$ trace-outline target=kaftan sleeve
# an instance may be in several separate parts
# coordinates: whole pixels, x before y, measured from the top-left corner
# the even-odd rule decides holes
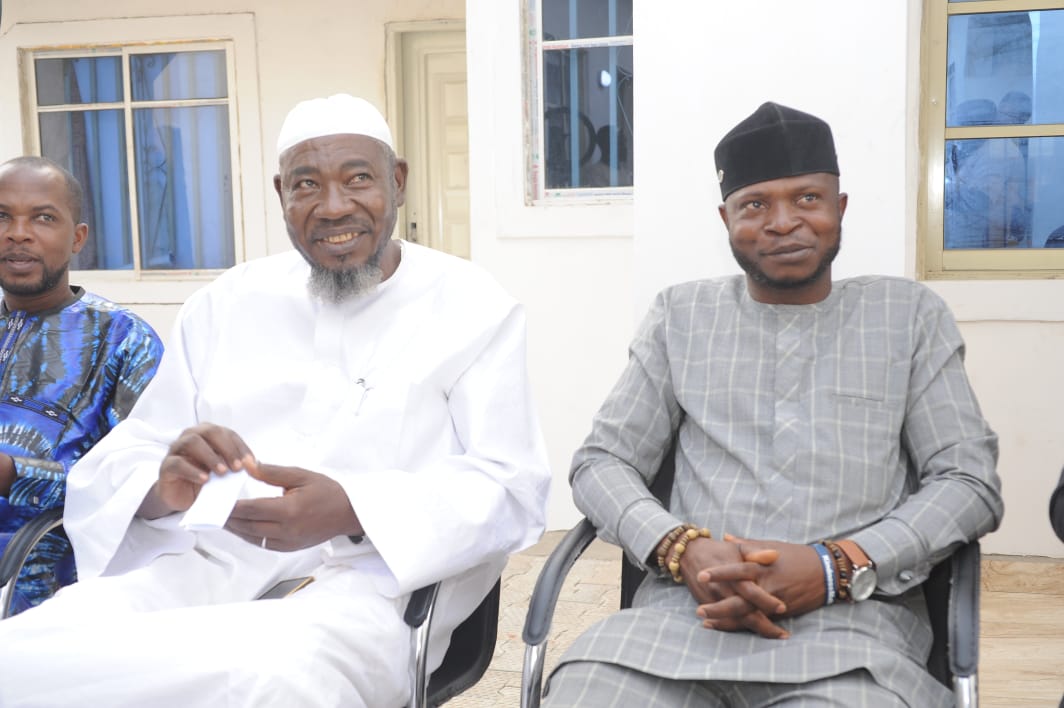
[[[915,491],[883,519],[851,536],[877,564],[878,590],[890,594],[898,594],[924,581],[933,565],[949,556],[956,547],[996,529],[1004,513],[1000,480],[996,472],[997,438],[983,417],[963,366],[964,344],[953,317],[940,297],[923,287],[912,329],[914,342],[907,409],[902,431],[902,441],[916,485]]]
[[[643,567],[661,538],[683,521],[670,514],[647,488],[659,467],[681,418],[682,411],[675,397],[666,343],[668,302],[666,294],[659,294],[631,344],[626,368],[594,418],[590,434],[574,456],[570,476],[575,503],[599,530],[600,537],[625,549],[631,561]]]
[[[443,425],[452,425],[462,449],[443,455],[414,471],[397,469],[370,470],[354,475],[338,476],[366,532],[393,575],[401,594],[489,563],[501,564],[507,555],[533,544],[543,533],[550,474],[544,446],[530,392],[526,367],[524,310],[516,304],[484,337],[484,343],[446,395],[447,415]]]

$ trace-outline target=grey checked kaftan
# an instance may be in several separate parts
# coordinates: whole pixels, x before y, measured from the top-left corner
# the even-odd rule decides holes
[[[875,598],[859,604],[837,604],[780,622],[793,635],[785,641],[704,629],[695,615],[696,603],[685,588],[653,573],[638,591],[633,609],[611,616],[580,637],[562,659],[608,661],[667,678],[800,682],[866,667],[876,681],[920,708],[948,703],[947,691],[923,669],[931,637],[919,586],[933,565],[960,544],[997,528],[1003,509],[996,472],[997,438],[984,421],[963,369],[963,343],[952,316],[941,299],[920,284],[899,278],[865,277],[836,282],[825,301],[807,306],[767,305],[751,300],[743,276],[681,284],[660,294],[632,344],[629,365],[595,418],[592,433],[575,456],[571,478],[577,505],[594,522],[604,539],[618,544],[642,567],[666,532],[684,522],[743,537],[805,543],[824,538],[853,537],[878,565],[879,586]],[[668,511],[649,495],[647,485],[674,433],[678,435],[675,482]]]

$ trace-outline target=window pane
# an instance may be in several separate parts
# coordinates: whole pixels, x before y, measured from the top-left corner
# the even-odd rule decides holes
[[[213,269],[230,267],[234,262],[234,238],[232,182],[228,109],[222,105],[193,107],[138,109],[134,113],[134,139],[142,269]]]
[[[108,102],[115,102],[123,100],[120,56],[58,59],[37,59],[34,64],[36,77],[37,101],[39,106]]]
[[[83,250],[72,258],[71,268],[77,270],[108,269],[131,269],[133,264],[130,230],[124,119],[121,110],[100,110],[45,113],[39,116],[42,154],[69,169],[78,179],[84,190],[82,220],[89,225],[89,239]]]
[[[1059,185],[1064,183],[1064,138],[1060,137],[946,140],[945,166],[944,245],[948,248],[1064,247],[1064,201],[1058,197]]]
[[[947,126],[1064,123],[1064,93],[1059,86],[1059,68],[1064,62],[1064,10],[958,15],[949,17],[946,106]]]
[[[567,50],[549,50],[544,52],[544,129],[545,183],[547,188],[604,187],[633,185],[633,66],[631,46]]]
[[[545,41],[596,37],[605,37],[632,34],[632,0],[543,0],[542,10],[543,38]]]
[[[227,94],[225,51],[211,51],[130,55],[130,66],[133,101],[225,98]]]

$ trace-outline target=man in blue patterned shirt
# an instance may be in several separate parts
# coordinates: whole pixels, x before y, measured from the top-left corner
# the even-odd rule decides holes
[[[3,293],[0,321],[0,549],[4,549],[14,532],[41,512],[64,505],[66,476],[70,467],[129,412],[153,375],[164,348],[154,330],[134,313],[68,283],[70,259],[85,246],[89,226],[81,221],[82,189],[72,174],[44,157],[21,157],[0,165],[0,287]],[[70,551],[69,543],[59,535],[48,536],[35,548],[19,576],[15,596],[15,611],[40,603],[57,589],[55,566]]]

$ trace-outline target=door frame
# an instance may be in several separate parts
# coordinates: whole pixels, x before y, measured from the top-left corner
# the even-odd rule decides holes
[[[440,19],[434,20],[397,22],[385,23],[385,80],[386,110],[396,145],[397,154],[401,157],[407,158],[405,141],[406,129],[403,106],[403,98],[404,88],[403,43],[404,36],[420,33],[427,33],[449,31],[459,31],[464,34],[466,30],[466,23],[464,19]],[[409,221],[405,203],[398,211],[394,237],[406,238]],[[418,156],[409,156],[412,161],[411,166],[412,170],[422,170],[422,165],[413,162]],[[416,178],[419,185],[427,185],[423,171]],[[419,238],[419,243],[428,245],[427,238]]]

